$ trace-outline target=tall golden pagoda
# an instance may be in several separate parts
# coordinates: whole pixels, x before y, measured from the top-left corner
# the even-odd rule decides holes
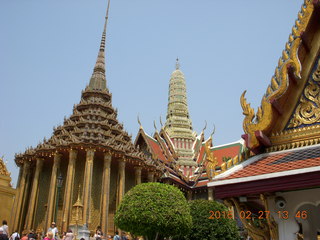
[[[123,129],[123,125],[117,121],[117,110],[111,105],[112,96],[106,85],[105,62],[105,52],[106,32],[109,8],[108,4],[104,27],[98,55],[90,81],[82,93],[80,103],[73,106],[73,113],[69,117],[64,119],[64,124],[53,129],[53,134],[48,140],[44,140],[34,148],[29,148],[24,153],[15,155],[15,162],[20,168],[17,190],[17,194],[14,205],[14,216],[11,224],[12,228],[20,231],[24,229],[35,229],[46,232],[52,221],[56,222],[60,232],[66,231],[73,222],[74,214],[78,214],[77,224],[82,224],[92,231],[100,224],[104,233],[113,233],[114,229],[113,218],[115,211],[125,192],[135,185],[150,179],[155,180],[161,173],[161,168],[151,159],[138,150],[131,141],[131,136]]]
[[[168,99],[168,104],[166,120],[164,130],[170,138],[175,148],[178,159],[177,164],[180,166],[197,166],[195,160],[193,159],[194,155],[192,147],[196,137],[196,133],[191,130],[193,130],[191,121],[189,115],[187,100],[186,87],[186,83],[184,77],[184,75],[180,69],[180,65],[177,57],[176,66],[176,70],[172,74],[170,79]]]
[[[172,73],[170,79],[169,84],[168,103],[166,119],[166,123],[163,125],[160,117],[161,129],[158,131],[154,122],[155,134],[149,135],[143,128],[139,120],[140,128],[135,140],[135,145],[139,147],[142,151],[153,158],[155,162],[162,164],[164,171],[161,181],[165,183],[176,185],[183,191],[188,200],[201,198],[213,200],[214,196],[214,190],[207,188],[207,183],[212,180],[215,176],[222,173],[235,164],[241,161],[244,149],[242,140],[220,146],[213,146],[212,141],[212,136],[215,130],[212,131],[209,138],[205,139],[204,133],[205,127],[199,135],[193,130],[188,108],[185,77],[180,68],[179,60],[177,58],[175,69]]]

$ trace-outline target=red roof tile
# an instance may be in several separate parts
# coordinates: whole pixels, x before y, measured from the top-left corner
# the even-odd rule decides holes
[[[202,145],[199,152],[198,157],[196,162],[199,163],[202,161],[204,155],[204,151],[205,151],[204,145]]]
[[[242,149],[242,145],[239,143],[235,143],[237,144],[227,145],[223,147],[219,147],[215,148],[212,149],[214,155],[217,159],[218,163],[218,165],[224,164],[223,157],[227,157],[234,158],[234,157],[239,155]]]
[[[320,146],[315,148],[311,148],[303,149],[282,153],[275,154],[268,156],[262,158],[238,171],[235,172],[225,178],[219,180],[225,180],[246,177],[272,173],[280,172],[305,168],[312,167],[320,166]]]
[[[163,153],[159,144],[156,140],[152,138],[147,135],[146,134],[147,138],[148,144],[152,150],[154,154],[156,154],[161,161],[166,162],[168,161],[164,154]]]

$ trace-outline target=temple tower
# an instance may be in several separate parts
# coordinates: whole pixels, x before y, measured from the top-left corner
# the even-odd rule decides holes
[[[166,121],[164,129],[170,138],[176,151],[178,159],[176,163],[180,166],[195,166],[196,164],[193,159],[193,155],[194,155],[192,146],[196,135],[193,131],[192,124],[189,114],[187,101],[186,84],[185,80],[184,75],[180,69],[179,61],[177,58],[176,63],[176,69],[172,74],[170,80],[169,86],[168,103]]]
[[[52,135],[49,139],[45,139],[34,148],[27,149],[24,153],[16,155],[15,162],[20,168],[19,180],[17,186],[17,196],[15,200],[12,228],[21,231],[25,229],[35,229],[40,232],[46,232],[52,221],[56,222],[60,232],[66,231],[70,225],[77,224],[94,231],[99,224],[104,233],[114,234],[113,217],[117,207],[126,192],[137,183],[148,181],[149,171],[159,177],[162,171],[153,164],[153,160],[142,153],[133,145],[131,138],[117,118],[117,111],[112,105],[112,96],[107,87],[106,80],[105,57],[106,34],[109,6],[108,2],[107,11],[98,55],[90,81],[82,93],[80,102],[74,105],[72,114],[64,119],[63,124],[54,128]],[[135,169],[139,169],[139,174],[135,174]],[[78,216],[75,220],[74,216]]]

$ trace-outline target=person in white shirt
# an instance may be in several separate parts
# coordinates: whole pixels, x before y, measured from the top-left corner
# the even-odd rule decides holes
[[[55,222],[52,222],[51,226],[48,230],[47,232],[52,232],[53,234],[53,238],[55,239],[59,239],[58,234],[58,230],[56,226]]]
[[[17,236],[20,240],[20,236],[18,232],[19,231],[16,231],[11,235],[10,240],[16,240],[16,238]]]
[[[2,224],[4,225],[0,226],[3,228],[3,234],[6,234],[9,238],[10,234],[9,236],[9,230],[7,225],[7,221],[5,220],[3,220]]]

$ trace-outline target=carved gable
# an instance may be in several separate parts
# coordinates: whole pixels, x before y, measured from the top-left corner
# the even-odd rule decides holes
[[[305,146],[317,144],[320,142],[320,57],[318,57],[314,65],[311,70],[301,94],[297,99],[296,105],[288,121],[284,130],[279,133],[274,134],[269,138],[272,142],[272,147],[268,149],[268,152],[288,149]]]
[[[287,125],[286,130],[290,129],[306,127],[315,125],[320,123],[320,60],[319,57],[310,75],[302,94],[292,115]]]

